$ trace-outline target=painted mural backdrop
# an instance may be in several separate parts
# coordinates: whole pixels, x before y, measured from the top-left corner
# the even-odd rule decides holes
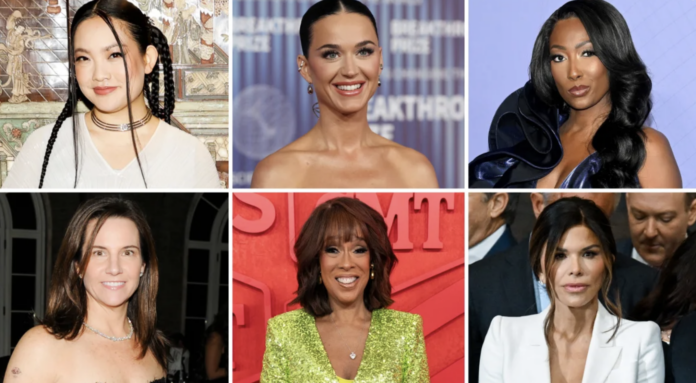
[[[429,158],[436,170],[441,187],[463,187],[464,143],[464,0],[370,0],[365,2],[376,18],[383,55],[384,67],[381,77],[382,85],[369,103],[368,120],[372,130],[398,143],[418,150]],[[296,56],[301,53],[299,30],[302,15],[316,1],[286,0],[233,0],[233,87],[234,187],[249,187],[254,168],[259,161],[307,132],[318,121],[311,109],[317,96],[307,94],[307,84],[297,72]]]
[[[71,1],[69,11],[64,0],[0,0],[0,186],[27,136],[37,128],[54,122],[68,96],[67,13],[71,16],[86,0]],[[227,0],[129,0],[146,13],[168,38],[174,61],[177,102],[172,124],[195,134],[208,148],[211,155],[217,162],[221,180],[226,182],[228,170],[229,144],[228,98],[229,80],[228,64],[229,44],[229,5]]]

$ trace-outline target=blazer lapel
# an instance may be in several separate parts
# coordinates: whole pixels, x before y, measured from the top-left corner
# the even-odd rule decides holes
[[[524,362],[524,369],[521,373],[523,378],[518,381],[541,383],[550,383],[550,370],[548,346],[544,334],[544,321],[548,312],[548,308],[538,314],[534,314],[535,324],[525,331],[524,337],[524,341],[520,346],[520,352]]]
[[[614,331],[614,327],[616,323],[616,317],[610,314],[600,302],[589,347],[582,383],[600,383],[605,382],[619,360],[622,348],[616,344],[614,339],[610,340]]]

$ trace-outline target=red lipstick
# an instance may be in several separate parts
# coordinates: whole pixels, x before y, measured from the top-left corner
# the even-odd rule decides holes
[[[114,91],[117,87],[96,87],[92,89],[94,90],[94,92],[98,95],[106,95]]]

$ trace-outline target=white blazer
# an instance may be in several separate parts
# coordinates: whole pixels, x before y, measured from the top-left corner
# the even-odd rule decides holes
[[[664,383],[665,377],[664,360],[659,326],[652,322],[635,322],[622,319],[615,337],[610,340],[617,317],[609,313],[600,302],[594,325],[583,376],[582,383]],[[545,339],[543,325],[549,308],[538,314],[521,317],[506,317],[498,316],[493,319],[483,345],[480,363],[479,383],[550,383],[549,350]]]

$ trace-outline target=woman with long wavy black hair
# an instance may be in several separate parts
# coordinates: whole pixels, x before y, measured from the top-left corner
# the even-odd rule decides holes
[[[18,188],[170,188],[220,187],[214,161],[205,146],[195,137],[169,125],[175,105],[175,90],[171,57],[166,37],[144,13],[126,0],[94,0],[85,4],[74,13],[68,38],[68,58],[69,64],[68,99],[56,122],[50,127],[41,128],[32,133],[24,144],[3,186]],[[90,110],[86,113],[77,113],[79,100]],[[160,104],[160,74],[163,80],[163,104]]]
[[[469,167],[469,187],[598,188],[681,188],[681,176],[667,139],[654,129],[644,126],[652,108],[650,97],[652,82],[634,46],[627,23],[617,9],[603,0],[575,0],[567,3],[554,12],[541,28],[535,43],[529,70],[531,80],[505,100],[494,117],[489,135],[489,151],[473,160]]]

